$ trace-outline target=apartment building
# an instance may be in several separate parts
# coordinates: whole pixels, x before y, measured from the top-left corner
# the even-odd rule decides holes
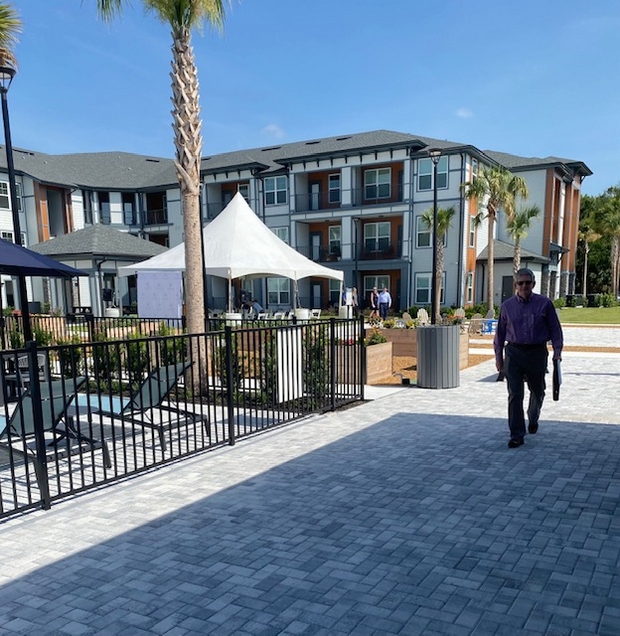
[[[431,233],[421,216],[434,205],[433,165],[428,153],[430,148],[440,149],[436,184],[439,207],[454,207],[453,222],[445,238],[442,305],[464,306],[484,299],[487,227],[473,223],[477,210],[463,195],[462,184],[474,177],[481,166],[502,165],[526,179],[531,193],[524,205],[538,205],[543,212],[534,222],[522,246],[541,282],[540,290],[552,297],[574,292],[577,237],[581,183],[591,172],[584,162],[553,157],[525,158],[494,151],[483,151],[466,144],[383,130],[290,143],[203,157],[201,205],[205,224],[212,220],[239,191],[271,230],[308,258],[345,272],[345,285],[357,288],[365,300],[373,286],[390,288],[396,308],[430,304],[432,257]],[[15,149],[14,153],[22,228],[28,246],[99,222],[168,247],[183,241],[181,199],[172,160],[122,153],[51,155]],[[296,300],[290,280],[274,278],[261,281],[239,281],[239,287],[248,290],[270,308],[287,308],[296,302],[307,307],[326,307],[339,302],[339,287],[322,278],[300,280]],[[495,295],[498,305],[506,294],[511,265],[502,250],[497,250]],[[9,235],[12,228],[8,185],[0,162],[0,231]],[[226,301],[225,281],[213,278],[207,285],[209,307],[218,307]],[[134,281],[114,280],[119,304],[130,305]],[[2,306],[12,305],[12,282],[3,276]],[[96,306],[87,283],[81,283],[79,304]],[[499,243],[511,243],[502,219],[496,226]],[[29,293],[44,300],[45,285],[32,282]]]

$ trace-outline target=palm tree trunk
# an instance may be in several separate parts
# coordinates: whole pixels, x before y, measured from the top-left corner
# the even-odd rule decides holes
[[[444,266],[443,234],[441,237],[437,234],[436,248],[437,250],[437,267],[435,283],[436,283],[435,292],[436,320],[436,324],[441,324],[441,308],[440,304],[441,298],[441,292],[442,274]]]
[[[588,263],[588,258],[590,249],[589,247],[589,243],[585,240],[584,255],[583,273],[582,294],[583,296],[587,296],[587,285]]]
[[[177,173],[181,190],[185,249],[185,289],[187,329],[189,333],[202,333],[205,329],[205,311],[201,247],[200,182],[200,168],[202,145],[198,77],[189,29],[181,28],[173,31],[173,56],[172,69],[173,109]]]
[[[619,286],[620,280],[620,236],[612,236],[611,249],[611,273],[612,293],[616,298],[618,295]]]
[[[493,289],[494,283],[494,235],[495,213],[489,209],[487,217],[488,221],[488,244],[487,248],[488,252],[487,290],[487,310],[494,310],[494,293]]]
[[[515,237],[514,256],[514,260],[513,267],[515,275],[521,266],[521,254],[520,239]]]

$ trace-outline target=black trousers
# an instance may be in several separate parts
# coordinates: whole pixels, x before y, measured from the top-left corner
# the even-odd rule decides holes
[[[524,409],[523,405],[525,394],[525,383],[527,383],[530,394],[527,415],[530,424],[537,424],[543,403],[546,388],[545,375],[547,371],[548,351],[546,345],[539,345],[527,347],[507,344],[505,351],[504,369],[508,392],[508,422],[512,439],[523,439],[525,432]]]

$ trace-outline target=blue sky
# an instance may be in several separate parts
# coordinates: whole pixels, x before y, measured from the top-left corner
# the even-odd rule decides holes
[[[205,155],[232,150],[380,129],[387,129],[471,144],[475,146],[530,157],[557,156],[584,161],[595,174],[584,182],[585,193],[598,194],[620,181],[620,86],[618,79],[620,43],[620,3],[616,0],[523,0],[509,2],[504,0],[382,0],[234,0],[222,35],[207,27],[193,38],[200,78]],[[142,9],[142,1],[136,0],[109,26],[97,18],[95,0],[15,0],[25,26],[16,49],[20,67],[8,94],[13,146],[54,154],[115,150],[169,157],[174,153],[170,111],[170,36],[168,28]]]

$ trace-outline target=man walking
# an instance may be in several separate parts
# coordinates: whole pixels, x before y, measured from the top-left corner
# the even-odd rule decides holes
[[[525,392],[523,383],[527,382],[530,393],[528,409],[528,432],[533,435],[538,431],[540,413],[545,393],[545,376],[547,369],[548,353],[547,342],[551,341],[553,348],[553,360],[560,360],[563,346],[563,334],[555,307],[549,298],[532,292],[536,282],[534,274],[530,269],[522,268],[514,276],[516,294],[502,304],[494,341],[494,346],[497,370],[505,374],[508,391],[508,420],[510,431],[509,448],[516,448],[524,444],[525,426],[523,403]]]
[[[392,299],[390,294],[386,286],[384,286],[378,297],[379,307],[380,316],[382,320],[387,320],[388,311],[392,303]]]

